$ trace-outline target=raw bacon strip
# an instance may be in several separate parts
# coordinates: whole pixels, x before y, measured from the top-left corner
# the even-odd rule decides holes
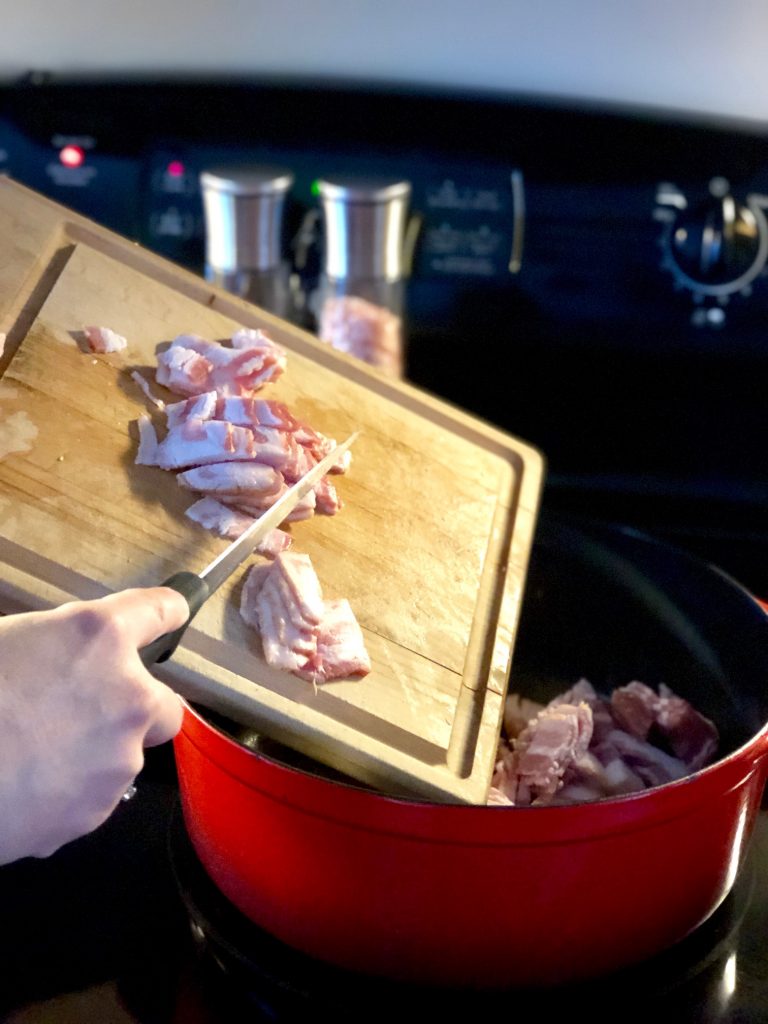
[[[294,432],[294,437],[298,443],[309,450],[318,462],[336,447],[338,442],[313,430],[302,423]],[[351,464],[352,454],[351,449],[348,449],[340,455],[339,460],[330,468],[329,473],[345,473]]]
[[[157,381],[182,395],[197,395],[214,390],[220,395],[249,395],[268,381],[277,379],[286,368],[286,353],[261,331],[239,331],[233,337],[233,347],[226,347],[217,342],[208,341],[197,335],[179,335],[158,358]]]
[[[295,464],[298,458],[299,448],[291,434],[271,428],[260,428],[251,428],[254,447],[254,457],[259,461],[279,469],[287,479],[289,473],[293,476]],[[248,427],[236,427],[240,430],[248,430]]]
[[[247,573],[241,595],[240,613],[245,622],[255,629],[259,629],[256,600],[270,571],[271,566],[264,564],[253,564]]]
[[[257,546],[255,550],[259,554],[272,560],[276,558],[280,554],[290,548],[293,542],[292,536],[279,528],[275,528],[269,532]]]
[[[612,759],[617,753],[625,762],[649,787],[659,785],[682,778],[690,771],[680,759],[673,757],[656,747],[618,728],[608,736],[593,752],[602,761]]]
[[[296,431],[301,425],[284,404],[276,401],[249,397],[221,397],[217,403],[216,417],[239,425],[257,427],[268,427],[291,432]]]
[[[213,498],[207,497],[197,501],[186,510],[185,515],[202,526],[230,539],[235,539],[253,524],[254,518],[225,505]]]
[[[292,600],[300,610],[302,618],[309,623],[316,625],[321,622],[324,612],[323,599],[320,584],[313,567],[309,556],[305,554],[293,554],[282,559],[279,564],[280,572],[286,583]]]
[[[247,501],[251,499],[258,501],[261,496],[274,496],[284,488],[284,480],[281,474],[271,466],[255,462],[224,462],[195,467],[177,474],[177,483],[184,488],[211,495],[241,496]]]
[[[181,345],[178,338],[166,352],[160,354],[156,374],[156,382],[177,393],[188,395],[201,394],[209,390],[208,383],[213,371],[213,364],[193,348]]]
[[[314,467],[322,458],[326,452],[317,454],[311,449],[296,444],[295,458],[288,460],[282,467],[283,475],[287,483],[291,484],[297,481]],[[326,474],[314,487],[317,511],[329,515],[333,515],[340,511],[342,505],[335,488]],[[332,451],[335,441],[326,451]]]
[[[317,622],[304,618],[290,586],[285,579],[286,564],[298,559],[299,576],[306,576],[308,556],[302,555],[281,554],[275,561],[271,570],[258,584],[258,590],[255,596],[255,616],[261,636],[266,660],[272,666],[295,672],[317,648]],[[320,588],[315,576],[312,589]],[[248,600],[244,589],[243,601]],[[249,611],[248,615],[252,620],[253,616]]]
[[[283,475],[288,483],[294,483],[316,465],[318,460],[309,452],[295,442],[291,436],[291,441],[293,445],[291,452],[291,456],[282,467]]]
[[[232,336],[230,340],[233,348],[241,350],[246,349],[266,350],[274,352],[278,356],[285,360],[287,353],[279,346],[261,329],[247,328],[239,328]]]
[[[512,767],[517,777],[516,804],[535,803],[540,804],[549,802],[559,788],[566,769],[586,753],[592,734],[592,711],[585,702],[578,705],[561,704],[545,708],[523,731],[513,743]]]
[[[563,778],[563,787],[558,792],[552,802],[567,803],[574,800],[597,799],[608,796],[626,795],[646,788],[645,783],[618,754],[604,763],[588,750],[583,756],[573,763],[565,772]]]
[[[257,431],[249,427],[230,423],[225,420],[214,419],[209,416],[179,415],[173,412],[169,425],[169,435],[177,439],[190,437],[200,438],[208,427],[212,433],[232,428],[240,438],[249,438],[249,453],[243,456],[281,471],[288,466],[292,474],[298,457],[298,447],[290,434],[267,428],[261,428]],[[201,397],[201,411],[205,413],[208,402],[208,392]],[[198,399],[190,399],[193,408]]]
[[[217,395],[215,391],[209,391],[189,398],[181,402],[166,404],[167,425],[169,430],[182,424],[190,419],[208,420],[221,417],[215,417],[217,401]]]
[[[582,678],[568,690],[551,701],[548,705],[552,707],[562,703],[575,704],[583,702],[589,706],[592,712],[593,728],[591,744],[593,745],[599,742],[610,732],[616,728],[616,721],[612,711],[610,702],[597,694],[594,688],[588,680]]]
[[[219,500],[238,509],[246,514],[258,517],[282,495],[279,491],[276,495],[265,496],[259,504],[251,504],[242,497],[227,495],[220,495]],[[285,518],[285,522],[299,522],[310,518],[314,515],[315,503],[316,499],[313,491],[310,491],[294,508]]]
[[[646,739],[657,718],[659,698],[652,688],[640,682],[634,681],[625,686],[615,689],[611,695],[611,708],[614,718],[624,730],[641,739]]]
[[[254,459],[254,438],[250,430],[217,421],[189,420],[180,426],[170,431],[158,446],[158,465],[165,469],[184,469],[218,462]]]
[[[346,599],[325,602],[325,610],[318,634],[316,651],[296,673],[311,682],[318,683],[354,675],[366,676],[371,670],[371,662],[365,646],[362,632],[349,603]]]
[[[258,629],[261,636],[265,659],[274,667],[289,671],[314,683],[352,675],[363,675],[370,671],[370,660],[365,648],[361,631],[348,602],[344,600],[324,602],[319,582],[308,555],[280,553],[268,570],[259,565],[250,571],[242,592],[241,611],[244,620]]]
[[[183,401],[169,404],[167,408],[169,428],[177,425],[191,417],[224,420],[237,425],[255,428],[267,427],[296,433],[296,440],[300,440],[308,428],[304,428],[283,403],[251,396],[221,396],[213,389],[198,395],[193,395]],[[332,442],[328,450],[334,446]]]
[[[283,482],[277,491],[271,492],[232,493],[220,492],[217,496],[220,501],[238,508],[247,513],[257,516],[269,507],[288,490],[288,486]],[[303,499],[300,505],[307,500]],[[238,462],[232,465],[240,465]]]
[[[264,654],[267,663],[273,667],[295,673],[305,661],[305,655],[287,642],[284,634],[279,634],[280,626],[280,619],[279,610],[261,595],[258,599],[258,609],[257,614],[258,628],[261,635]]]
[[[719,740],[717,728],[713,722],[696,711],[689,702],[678,696],[662,682],[659,687],[658,709],[655,724],[668,741],[673,752],[679,758],[692,770],[697,770],[705,765],[715,754]]]
[[[255,519],[225,505],[212,498],[203,498],[188,508],[185,514],[191,519],[206,528],[212,530],[229,539],[235,539],[253,524]],[[255,548],[255,552],[273,560],[281,552],[288,549],[294,540],[290,535],[279,529],[273,529]]]
[[[156,432],[149,416],[142,414],[137,421],[139,436],[139,445],[135,464],[153,466],[158,465],[158,442]]]
[[[127,340],[122,336],[118,334],[110,328],[95,326],[87,326],[83,329],[86,341],[90,350],[95,353],[110,353],[122,350],[127,347]]]
[[[592,713],[592,735],[586,752],[571,759],[561,776],[554,794],[551,785],[539,786],[547,772],[557,776],[558,755],[549,766],[544,757],[539,768],[541,777],[525,778],[520,773],[520,742],[539,721],[531,719],[531,705],[512,693],[505,700],[504,733],[500,739],[489,802],[521,805],[529,802],[567,804],[625,795],[680,779],[710,762],[716,753],[718,738],[716,726],[665,685],[660,683],[658,694],[646,684],[635,681],[614,690],[609,700],[597,694],[589,682],[583,679],[547,704],[547,713],[582,701]]]
[[[342,508],[342,503],[332,482],[327,477],[323,477],[314,487],[314,491],[316,498],[316,510],[321,513],[327,515],[334,515]]]

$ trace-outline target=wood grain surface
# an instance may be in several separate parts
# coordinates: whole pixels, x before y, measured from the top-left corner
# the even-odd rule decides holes
[[[238,573],[202,608],[173,660],[156,672],[187,699],[205,703],[312,757],[390,792],[481,803],[487,794],[543,475],[543,460],[533,448],[407,384],[384,379],[376,371],[331,349],[310,336],[6,179],[0,183],[0,329],[8,334],[0,371],[0,611],[49,607],[67,599],[95,597],[128,586],[154,585],[178,569],[200,570],[227,544],[183,516],[195,497],[178,486],[173,473],[135,464],[138,415],[151,413],[162,435],[163,422],[131,377],[137,369],[162,399],[175,400],[153,381],[158,351],[181,332],[222,340],[240,326],[262,327],[288,351],[288,371],[259,395],[284,401],[299,418],[338,440],[359,429],[350,472],[334,479],[345,507],[334,517],[319,516],[290,526],[295,550],[310,554],[326,597],[348,597],[363,630],[374,670],[362,680],[340,680],[317,687],[265,665],[259,637],[239,616],[238,603],[244,573]],[[128,339],[127,351],[97,356],[85,350],[81,331],[86,324],[107,325]]]

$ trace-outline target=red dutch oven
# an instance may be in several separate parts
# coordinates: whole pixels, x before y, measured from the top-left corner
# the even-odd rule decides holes
[[[292,947],[345,969],[423,984],[496,988],[564,983],[598,976],[649,958],[685,937],[713,912],[728,894],[742,863],[762,797],[768,757],[768,621],[753,597],[715,568],[632,531],[543,519],[537,532],[511,674],[511,688],[535,700],[548,700],[584,676],[605,692],[632,679],[667,684],[716,721],[722,738],[719,761],[683,780],[626,797],[576,806],[525,808],[442,805],[392,798],[348,781],[239,730],[238,726],[187,706],[175,748],[185,824],[198,857],[218,888],[253,922]]]

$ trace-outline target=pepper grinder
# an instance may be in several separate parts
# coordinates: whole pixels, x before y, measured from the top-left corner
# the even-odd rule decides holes
[[[282,317],[289,317],[291,307],[288,266],[282,255],[282,232],[285,198],[294,181],[293,173],[282,168],[247,166],[208,169],[200,174],[205,221],[206,251],[206,278],[213,283]]]
[[[338,349],[348,352],[390,374],[403,375],[405,341],[403,328],[404,294],[406,274],[404,244],[411,187],[409,182],[353,178],[324,178],[317,181],[322,223],[322,268],[315,302],[318,336]]]

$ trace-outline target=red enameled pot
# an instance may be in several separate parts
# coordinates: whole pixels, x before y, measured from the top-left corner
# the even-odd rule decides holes
[[[547,700],[584,675],[605,692],[632,679],[666,683],[718,723],[722,740],[720,760],[686,779],[627,797],[578,806],[525,809],[427,804],[388,797],[247,747],[237,728],[188,707],[175,746],[185,824],[200,861],[221,891],[252,921],[292,947],[347,969],[431,985],[501,987],[561,983],[594,977],[643,960],[679,941],[708,917],[725,898],[739,871],[762,797],[768,761],[768,619],[749,594],[710,566],[633,532],[542,520],[536,537],[510,685],[532,699]]]

